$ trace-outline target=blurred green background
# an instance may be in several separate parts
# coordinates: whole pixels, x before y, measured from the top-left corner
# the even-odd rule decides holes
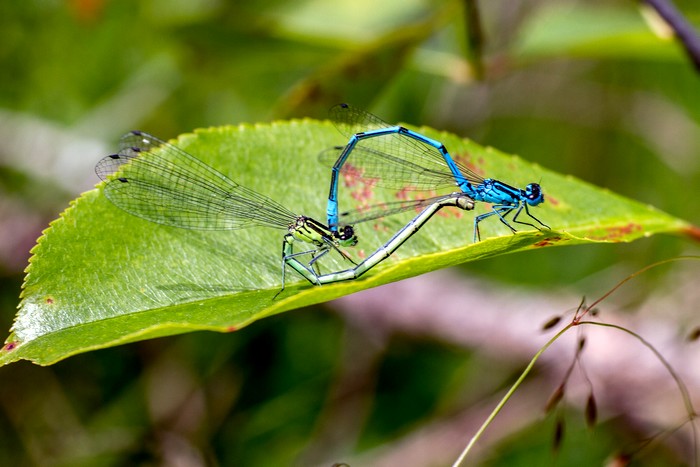
[[[348,101],[386,119],[445,129],[638,200],[696,224],[700,216],[700,79],[682,51],[638,2],[504,0],[475,2],[414,0],[227,1],[223,0],[32,0],[0,4],[0,328],[11,327],[30,250],[43,229],[78,195],[98,182],[91,169],[98,159],[114,150],[120,135],[135,128],[166,138],[203,127],[297,117],[324,118],[330,105]],[[0,465],[333,465],[449,465],[546,337],[538,328],[550,317],[576,306],[582,295],[597,298],[630,273],[657,260],[699,252],[686,238],[655,237],[627,245],[602,245],[549,249],[492,259],[378,288],[333,303],[269,318],[231,335],[200,333],[144,342],[77,356],[45,369],[23,362],[0,369]],[[683,420],[683,404],[670,378],[637,342],[608,331],[586,329],[585,368],[599,406],[599,426],[586,430],[582,410],[590,386],[577,370],[568,388],[566,409],[545,415],[543,407],[572,360],[576,342],[570,339],[555,348],[482,440],[469,465],[599,465],[621,452],[636,452],[642,440]],[[697,404],[700,377],[691,346],[683,342],[683,332],[697,324],[697,266],[680,262],[645,273],[602,307],[604,319],[632,326],[660,348],[687,381]],[[686,428],[639,454],[636,465],[683,465],[692,459],[692,437]],[[700,21],[698,2],[675,2],[689,21]],[[552,448],[556,419],[565,420],[565,437],[559,449]]]

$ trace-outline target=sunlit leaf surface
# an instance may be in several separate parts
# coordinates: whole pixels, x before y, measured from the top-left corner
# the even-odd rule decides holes
[[[680,232],[690,228],[686,223],[654,209],[567,176],[560,175],[458,137],[424,128],[420,131],[443,142],[453,155],[479,173],[519,186],[539,181],[545,192],[547,202],[531,211],[553,229],[549,231],[523,231],[514,235],[493,218],[482,223],[482,242],[472,245],[473,214],[448,208],[442,211],[386,261],[358,280],[318,287],[309,284],[289,269],[286,290],[274,301],[273,297],[281,289],[281,248],[284,231],[261,228],[218,232],[185,230],[153,224],[123,212],[105,199],[99,188],[83,194],[45,232],[34,249],[14,327],[0,354],[2,364],[24,359],[46,365],[78,353],[144,339],[199,330],[232,332],[261,318],[460,263],[518,251],[562,245],[601,242],[625,242],[662,232]],[[317,153],[330,146],[345,143],[331,123],[306,120],[253,126],[212,128],[181,136],[176,144],[238,182],[278,201],[293,211],[324,221],[330,170],[317,163]],[[361,242],[350,251],[357,262],[389,239],[415,212],[355,226]],[[402,194],[371,187],[343,186],[341,208],[350,209],[358,200],[375,203],[395,200]],[[323,273],[346,268],[349,264],[329,254],[320,261]],[[485,212],[489,207],[478,203],[476,213]]]

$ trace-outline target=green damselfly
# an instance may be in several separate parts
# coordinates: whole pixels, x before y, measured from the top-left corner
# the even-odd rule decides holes
[[[290,267],[311,283],[319,285],[357,278],[384,260],[420,229],[427,220],[442,207],[453,206],[466,210],[473,209],[473,200],[460,192],[424,200],[409,200],[351,213],[350,217],[358,217],[354,223],[367,221],[398,212],[424,208],[420,213],[388,241],[359,264],[355,264],[341,248],[353,246],[358,242],[354,227],[348,224],[331,228],[309,217],[296,214],[272,199],[239,184],[180,148],[141,131],[132,131],[122,138],[119,152],[105,157],[98,162],[94,171],[105,183],[103,190],[106,197],[119,208],[131,214],[155,223],[191,230],[234,230],[257,226],[287,230],[282,243],[282,287],[284,291],[286,266]],[[319,274],[316,261],[333,249],[354,266],[338,272]],[[301,242],[313,245],[310,250],[294,252],[294,242]],[[303,255],[311,255],[312,259],[306,265],[297,258]]]

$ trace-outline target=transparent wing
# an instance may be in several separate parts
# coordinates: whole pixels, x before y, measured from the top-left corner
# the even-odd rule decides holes
[[[420,210],[440,201],[452,198],[465,197],[466,195],[460,191],[446,195],[438,196],[430,198],[414,200],[405,200],[378,204],[367,207],[341,213],[339,217],[339,225],[353,225],[385,217],[412,210]],[[469,209],[474,209],[472,205]]]
[[[400,190],[413,190],[427,191],[453,187],[456,185],[455,180],[447,166],[430,168],[420,164],[398,152],[385,152],[369,147],[367,143],[391,136],[387,135],[361,141],[354,147],[348,158],[340,168],[340,175],[348,181],[357,182],[361,181],[370,185],[385,188]],[[329,167],[333,167],[345,147],[334,147],[323,151],[319,156],[319,161]]]
[[[95,169],[97,175],[106,182],[104,189],[105,196],[118,207],[131,214],[153,222],[182,228],[200,230],[228,230],[245,228],[256,225],[277,228],[285,228],[296,220],[296,215],[273,200],[240,185],[181,149],[143,132],[134,131],[122,136],[119,153],[108,156],[99,161]]]
[[[359,171],[375,185],[401,189],[436,189],[455,185],[455,180],[440,150],[429,143],[398,133],[368,138],[359,141],[344,164],[350,164],[349,171]],[[346,104],[339,104],[330,109],[330,117],[336,127],[345,137],[349,138],[358,133],[396,126],[387,123],[370,113]],[[453,161],[467,180],[478,186],[484,179],[459,162]],[[320,157],[322,163],[333,166],[342,152],[335,149],[324,151]],[[418,136],[423,135],[407,130]]]

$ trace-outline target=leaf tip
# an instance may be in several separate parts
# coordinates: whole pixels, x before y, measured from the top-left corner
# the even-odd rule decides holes
[[[697,242],[700,242],[700,227],[694,225],[690,225],[682,230],[682,233],[688,236],[692,239]]]

